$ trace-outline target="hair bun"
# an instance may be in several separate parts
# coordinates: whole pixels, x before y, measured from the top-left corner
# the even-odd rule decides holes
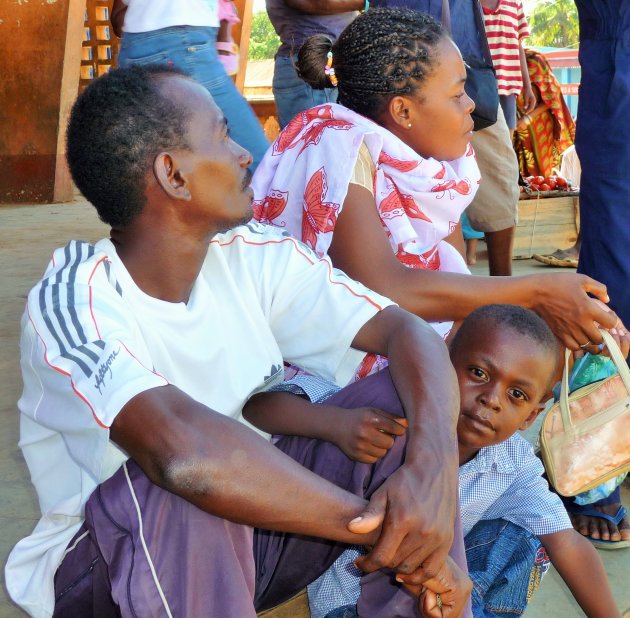
[[[328,52],[332,51],[333,47],[333,41],[326,35],[319,34],[309,37],[300,48],[296,65],[296,70],[299,77],[314,89],[320,90],[333,87],[329,77],[325,72]]]

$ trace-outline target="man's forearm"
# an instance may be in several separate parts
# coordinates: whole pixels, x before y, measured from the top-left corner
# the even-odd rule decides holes
[[[407,463],[414,463],[418,452],[422,451],[424,461],[432,453],[450,457],[442,464],[451,465],[456,474],[457,460],[456,426],[459,413],[459,389],[455,372],[452,366],[445,343],[429,325],[415,318],[394,329],[387,343],[387,355],[392,378],[409,422]]]
[[[307,14],[326,15],[362,10],[365,6],[365,0],[284,0],[289,7]]]
[[[171,385],[150,390],[135,397],[120,412],[111,428],[111,438],[131,456],[154,483],[182,497],[206,512],[240,523],[267,529],[311,535],[354,544],[371,544],[377,539],[378,531],[365,535],[351,534],[347,528],[347,523],[361,513],[367,504],[366,500],[343,490],[306,469],[249,429],[236,421],[208,409]]]

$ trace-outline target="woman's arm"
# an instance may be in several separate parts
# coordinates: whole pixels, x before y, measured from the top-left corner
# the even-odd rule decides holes
[[[574,530],[570,529],[540,537],[553,565],[558,571],[582,609],[589,618],[614,618],[621,616],[614,600],[603,564],[595,549],[587,540]]]
[[[612,312],[607,311],[588,295],[590,294],[608,303],[605,286],[586,276],[573,273],[556,273],[515,277],[485,277],[407,268],[398,261],[391,248],[378,215],[374,198],[368,190],[351,183],[338,220],[329,253],[334,265],[367,286],[397,302],[400,306],[429,321],[462,320],[475,308],[490,303],[516,304],[532,309],[544,318],[562,343],[574,350],[587,341],[599,343],[601,339],[596,322],[607,328],[615,327],[618,317]],[[624,339],[621,346],[627,348],[628,342]]]

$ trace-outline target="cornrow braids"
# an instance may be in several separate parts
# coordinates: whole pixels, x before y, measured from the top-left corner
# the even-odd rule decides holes
[[[358,113],[375,120],[380,116],[393,96],[400,95],[411,95],[419,89],[427,76],[431,74],[435,63],[435,46],[446,34],[442,26],[429,15],[408,9],[373,9],[358,16],[340,35],[335,44],[326,36],[316,35],[307,39],[298,54],[297,70],[300,77],[315,89],[330,88],[332,84],[324,71],[329,50],[333,53],[333,66],[338,83],[338,102]]]

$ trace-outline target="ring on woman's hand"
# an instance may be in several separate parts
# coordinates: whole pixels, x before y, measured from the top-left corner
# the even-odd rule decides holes
[[[584,344],[580,345],[579,347],[583,349],[588,347],[594,344],[589,340]]]
[[[443,605],[441,597],[439,593],[436,593],[436,603],[437,607],[441,610]]]

